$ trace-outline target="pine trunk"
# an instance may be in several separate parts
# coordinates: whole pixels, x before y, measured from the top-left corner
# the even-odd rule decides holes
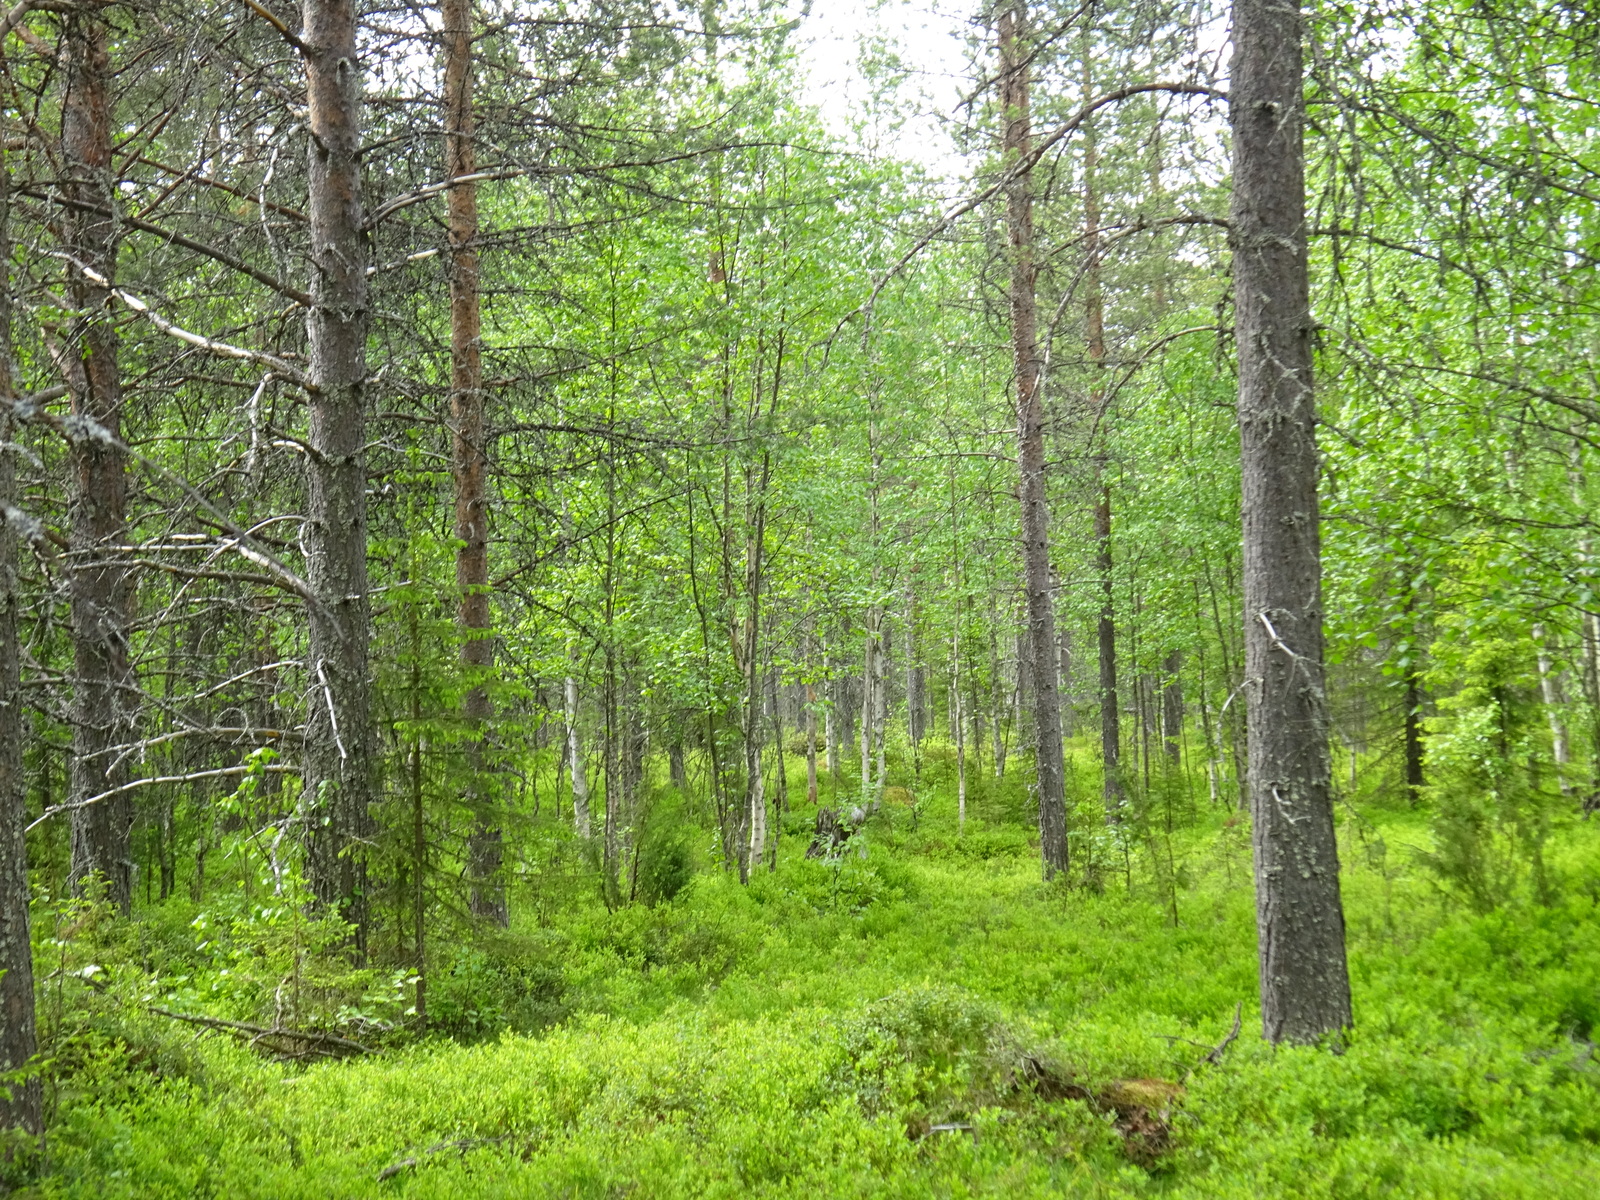
[[[1242,450],[1245,670],[1251,689],[1247,738],[1264,1034],[1271,1042],[1313,1042],[1350,1025],[1351,1005],[1333,814],[1324,669],[1312,340],[1305,224],[1301,18],[1297,7],[1274,0],[1235,0],[1230,108],[1234,153],[1231,228]]]
[[[62,357],[74,415],[94,422],[110,438],[82,437],[72,442],[71,541],[70,579],[74,649],[73,746],[70,775],[72,814],[71,884],[77,894],[103,889],[104,898],[126,913],[131,903],[131,797],[120,789],[129,784],[128,758],[112,749],[135,738],[137,697],[128,644],[134,597],[133,581],[116,548],[125,538],[126,464],[121,442],[122,395],[116,329],[109,317],[109,292],[80,269],[70,269],[70,294],[78,315]],[[95,14],[83,12],[68,18],[67,73],[62,115],[62,156],[73,196],[84,204],[115,211],[107,27]],[[117,251],[115,220],[79,209],[63,218],[71,257],[106,281],[115,280]]]
[[[1042,359],[1038,347],[1031,172],[1021,169],[1008,184],[1006,214],[1011,263],[1010,306],[1014,358],[1020,476],[1019,486],[1030,658],[1033,675],[1034,744],[1039,803],[1039,822],[1044,873],[1047,879],[1068,868],[1064,782],[1064,762],[1057,683],[1057,658],[1049,550],[1049,517],[1046,490]],[[999,14],[999,44],[1005,157],[1008,171],[1029,154],[1031,143],[1028,54],[1019,43],[1019,26],[1026,25],[1026,6],[1019,1]]]
[[[16,398],[12,371],[10,200],[10,175],[0,163],[0,1077],[27,1065],[37,1051],[34,985],[29,922],[29,887],[25,838],[26,798],[23,757],[23,699],[20,674],[18,567],[19,539],[13,518],[18,500],[15,472],[13,402]],[[0,1129],[20,1129],[33,1133],[41,1132],[41,1091],[37,1077],[0,1092]]]
[[[452,471],[455,494],[456,573],[462,641],[461,662],[471,681],[462,709],[471,732],[467,800],[476,825],[468,843],[472,914],[506,927],[510,923],[502,879],[502,832],[496,821],[496,790],[487,770],[487,727],[493,711],[484,680],[493,665],[488,569],[488,505],[479,285],[477,183],[462,181],[448,190],[448,231],[451,260],[451,420],[454,433]],[[442,0],[441,13],[445,51],[444,100],[446,177],[453,180],[471,177],[475,169],[472,60],[475,0]]]
[[[357,21],[355,0],[304,0],[301,42],[306,74],[308,137],[308,212],[312,267],[307,329],[311,388],[309,398],[308,508],[304,536],[308,580],[316,600],[308,606],[309,644],[306,668],[310,687],[303,762],[305,786],[311,798],[308,840],[308,877],[315,899],[354,925],[357,956],[365,954],[367,921],[365,844],[370,840],[371,747],[369,662],[370,616],[367,570],[365,345],[368,326],[367,242],[360,179],[360,116],[362,87],[356,43]]]

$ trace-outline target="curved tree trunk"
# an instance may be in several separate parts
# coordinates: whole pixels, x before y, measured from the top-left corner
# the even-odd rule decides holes
[[[1301,20],[1297,7],[1277,0],[1235,0],[1230,115],[1233,132],[1232,246],[1239,376],[1238,410],[1242,445],[1245,646],[1249,689],[1248,752],[1264,1033],[1270,1041],[1310,1042],[1350,1025],[1351,1009],[1333,815],[1324,670],[1311,319],[1305,229]]]
[[[303,768],[309,796],[308,876],[315,899],[353,923],[357,955],[365,954],[367,922],[365,844],[370,835],[371,747],[365,450],[365,344],[368,326],[367,244],[360,181],[361,74],[356,51],[357,18],[355,0],[304,0],[301,41],[308,100],[308,211],[312,267],[307,327],[311,389],[309,397],[308,510],[304,535],[307,575],[316,601],[308,606],[310,635],[306,668],[310,687]]]
[[[1020,471],[1019,486],[1034,718],[1034,745],[1040,809],[1039,818],[1044,875],[1050,879],[1068,867],[1063,750],[1057,681],[1057,658],[1049,552],[1049,516],[1046,489],[1042,359],[1038,348],[1031,175],[1023,170],[1007,185],[1007,225],[1012,263],[1010,299]],[[1031,144],[1028,55],[1017,39],[1028,18],[1023,0],[1017,0],[999,14],[998,23],[1005,158],[1008,168],[1029,153]]]

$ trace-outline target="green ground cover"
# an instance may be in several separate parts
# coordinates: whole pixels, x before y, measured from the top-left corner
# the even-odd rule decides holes
[[[470,951],[450,947],[431,989],[436,1020],[459,1036],[389,1042],[381,1055],[304,1067],[271,1062],[237,1041],[150,1013],[151,1003],[225,1010],[230,967],[216,965],[217,919],[172,902],[125,924],[84,915],[41,938],[42,1021],[55,1032],[47,1167],[22,1189],[38,1196],[394,1197],[1052,1196],[1591,1197],[1600,1193],[1600,1067],[1592,1040],[1600,1013],[1600,826],[1574,820],[1556,834],[1548,855],[1563,898],[1550,906],[1515,900],[1473,915],[1417,864],[1428,827],[1408,812],[1343,810],[1341,826],[1357,1024],[1344,1051],[1266,1048],[1256,1035],[1254,939],[1247,831],[1220,811],[1119,860],[1108,851],[1101,891],[1045,885],[1019,815],[992,804],[958,837],[944,801],[917,815],[891,806],[837,864],[801,858],[807,812],[791,814],[780,868],[749,883],[702,871],[672,902],[608,912],[593,902],[564,908]],[[1243,1034],[1209,1063],[1206,1052],[1224,1041],[1242,1002]]]

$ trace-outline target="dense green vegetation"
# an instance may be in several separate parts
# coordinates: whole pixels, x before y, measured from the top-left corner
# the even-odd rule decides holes
[[[430,4],[25,0],[0,16],[0,265],[0,1191],[30,1196],[1597,1196],[1600,1185],[1600,581],[1594,512],[1600,492],[1600,40],[1581,5],[1354,2],[1135,0],[969,6],[963,95],[930,153],[913,52],[868,40],[850,132],[809,105],[797,45],[825,14],[775,0],[444,0]],[[1248,137],[1284,169],[1234,172]],[[1298,436],[1298,459],[1262,449],[1261,427]],[[1291,53],[1227,57],[1286,36]]]
[[[790,856],[743,888],[721,872],[702,873],[671,902],[607,911],[575,893],[493,937],[460,948],[434,968],[435,1035],[419,1042],[392,1034],[382,1055],[300,1068],[268,1063],[239,1044],[141,1011],[155,999],[192,1011],[236,1012],[264,958],[283,952],[270,908],[223,890],[207,906],[170,902],[133,925],[79,914],[60,941],[45,933],[44,1028],[77,1061],[59,1084],[46,1196],[552,1195],[1107,1196],[1590,1196],[1600,1174],[1600,1071],[1590,1039],[1600,1015],[1600,842],[1593,826],[1571,823],[1553,839],[1549,862],[1565,899],[1543,907],[1524,897],[1482,916],[1463,910],[1418,862],[1429,832],[1409,809],[1369,806],[1340,820],[1357,1022],[1345,1054],[1267,1047],[1251,1035],[1255,971],[1247,841],[1238,821],[1185,794],[1203,813],[1163,846],[1176,886],[1144,856],[1101,895],[1042,883],[1016,788],[985,791],[958,838],[951,794],[939,790],[919,814],[888,808],[836,864]],[[368,997],[372,1019],[397,1017],[383,977]],[[1209,1064],[1241,1003],[1244,1032]],[[799,808],[785,834],[803,840],[810,812]]]

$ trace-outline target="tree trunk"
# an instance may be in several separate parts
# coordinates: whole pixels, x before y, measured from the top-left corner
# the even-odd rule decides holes
[[[1564,769],[1570,761],[1566,726],[1561,716],[1562,695],[1559,681],[1554,672],[1544,629],[1542,623],[1536,623],[1533,628],[1533,635],[1537,647],[1536,658],[1541,698],[1552,737],[1552,748],[1558,786],[1565,795],[1572,790]]]
[[[672,784],[686,801],[690,798],[684,744],[680,733],[671,742],[668,747],[669,769],[669,777]]]
[[[1064,740],[1075,733],[1073,668],[1073,640],[1071,631],[1063,620],[1058,623],[1059,635],[1059,684],[1062,730]]]
[[[1234,0],[1231,111],[1234,156],[1231,230],[1242,452],[1245,670],[1252,691],[1247,736],[1264,1034],[1271,1042],[1311,1042],[1350,1025],[1351,1005],[1333,815],[1324,670],[1312,339],[1305,226],[1301,17],[1297,7],[1274,0]]]
[[[829,653],[825,658],[825,691],[827,699],[823,714],[826,768],[836,791],[838,783],[840,758],[839,753],[838,723],[839,695],[838,683],[832,676],[833,656]]]
[[[960,615],[958,610],[955,629],[952,635],[952,682],[951,689],[952,725],[956,746],[958,817],[958,836],[964,834],[967,803],[966,744],[961,696],[960,658],[961,654],[959,626]]]
[[[1033,673],[1035,754],[1044,876],[1051,878],[1068,867],[1063,752],[1057,684],[1057,655],[1051,582],[1045,464],[1043,373],[1037,338],[1031,173],[1023,170],[1007,186],[1006,218],[1011,258],[1010,304],[1014,358],[1020,475],[1018,492],[1021,509],[1025,586]],[[1000,90],[1007,170],[1030,152],[1028,53],[1019,44],[1019,26],[1026,25],[1026,4],[1019,0],[999,13]]]
[[[1425,781],[1421,729],[1421,715],[1422,695],[1420,675],[1414,669],[1408,668],[1405,677],[1404,757],[1406,786],[1409,801],[1413,806],[1420,802]]]
[[[10,195],[9,170],[0,162],[0,1075],[26,1067],[36,1052],[35,1002],[29,921],[29,887],[25,838],[26,800],[23,755],[23,699],[20,674],[18,569],[17,496],[15,473],[13,403],[16,397],[12,375],[11,248],[9,237]],[[0,1130],[12,1128],[34,1133],[42,1132],[40,1084],[35,1076],[0,1093]]]
[[[859,721],[860,778],[861,802],[863,806],[870,802],[872,790],[872,766],[873,734],[876,723],[877,699],[875,687],[878,676],[879,643],[882,614],[878,606],[874,605],[867,612],[862,681],[862,700]]]
[[[370,839],[371,747],[369,663],[370,620],[366,552],[365,389],[368,316],[367,244],[360,181],[360,113],[362,86],[356,44],[357,21],[355,0],[304,0],[301,44],[306,74],[308,138],[308,214],[312,267],[307,331],[311,388],[309,399],[308,508],[304,536],[308,580],[316,600],[309,607],[309,646],[306,666],[310,691],[305,738],[304,785],[311,796],[307,875],[315,898],[354,925],[356,954],[365,954],[367,920],[365,843]]]
[[[807,683],[805,694],[806,699],[805,724],[807,779],[807,801],[809,805],[816,805],[818,801],[818,779],[816,745],[816,690],[814,685]]]
[[[1175,649],[1168,652],[1164,665],[1166,680],[1162,690],[1162,730],[1168,764],[1175,769],[1182,763],[1182,731],[1184,715],[1184,703],[1180,674],[1182,663],[1182,652]]]
[[[454,430],[452,472],[455,494],[456,573],[462,641],[461,662],[471,681],[462,710],[470,730],[467,801],[476,826],[469,840],[470,907],[474,915],[508,927],[509,918],[501,871],[503,853],[502,832],[496,821],[496,788],[487,771],[487,726],[493,714],[484,678],[493,667],[488,564],[488,501],[482,378],[476,182],[463,182],[448,189],[448,231],[451,260],[451,419]],[[472,59],[475,0],[442,0],[441,12],[444,47],[445,172],[448,179],[470,177],[475,169]]]
[[[593,836],[590,810],[590,796],[584,763],[582,741],[578,724],[579,702],[578,684],[575,676],[569,675],[564,680],[565,722],[574,811],[574,826],[578,836],[586,842]],[[569,643],[568,654],[569,660],[575,663],[577,659],[576,645]]]
[[[137,699],[128,642],[134,597],[133,581],[114,548],[125,540],[126,466],[121,444],[122,395],[116,330],[108,315],[109,292],[77,269],[69,269],[71,298],[78,315],[62,357],[74,414],[92,421],[118,442],[88,436],[72,442],[71,543],[70,580],[74,647],[73,740],[69,794],[73,808],[71,878],[76,894],[103,887],[104,897],[126,913],[131,903],[131,798],[126,792],[85,803],[128,784],[127,758],[118,763],[111,747],[134,740]],[[97,15],[84,11],[68,18],[67,72],[62,118],[62,157],[74,198],[109,210],[118,207],[114,192],[107,28]],[[70,256],[108,281],[115,280],[117,252],[115,220],[78,209],[63,217]]]
[[[769,861],[771,870],[776,871],[783,816],[788,807],[786,755],[783,738],[783,727],[778,679],[778,673],[775,669],[770,677],[771,712],[773,728],[776,794],[772,826],[772,844]]]
[[[1093,457],[1093,533],[1096,551],[1096,571],[1102,598],[1097,624],[1100,723],[1103,765],[1103,797],[1108,821],[1119,822],[1126,803],[1121,761],[1120,712],[1117,672],[1111,489],[1106,477],[1106,455],[1098,448]],[[1099,241],[1099,199],[1096,185],[1097,145],[1093,129],[1086,126],[1084,160],[1084,265],[1086,349],[1094,379],[1089,400],[1099,436],[1104,437],[1106,394],[1101,376],[1105,368],[1104,312]],[[1087,33],[1079,40],[1085,103],[1092,97],[1094,86]]]

